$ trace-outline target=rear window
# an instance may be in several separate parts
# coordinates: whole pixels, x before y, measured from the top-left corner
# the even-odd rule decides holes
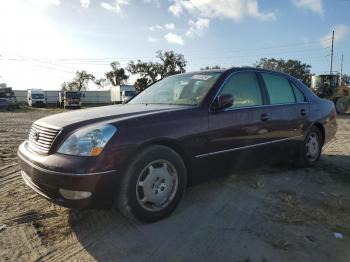
[[[273,104],[284,104],[295,103],[295,99],[293,91],[288,79],[279,76],[274,74],[266,73],[261,73],[262,77],[265,83],[270,99],[270,103]]]
[[[299,104],[300,103],[306,102],[306,99],[303,93],[292,83],[293,90],[296,98],[296,100]]]

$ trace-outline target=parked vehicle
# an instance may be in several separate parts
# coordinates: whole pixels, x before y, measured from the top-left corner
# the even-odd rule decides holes
[[[6,84],[2,83],[0,89],[0,98],[7,100],[8,104],[9,104],[8,109],[10,109],[19,108],[19,104],[18,104],[16,96],[15,97],[14,92],[11,87],[6,87]]]
[[[137,94],[135,87],[136,86],[130,85],[119,85],[117,86],[112,86],[111,89],[111,101],[116,104],[121,103],[125,104]]]
[[[9,101],[3,98],[0,98],[0,109],[10,110],[11,109]]]
[[[35,121],[30,130],[29,138],[19,146],[18,155],[24,181],[34,190],[46,198],[58,204],[71,207],[117,206],[125,215],[145,221],[156,221],[169,215],[179,203],[187,185],[195,184],[206,176],[212,177],[220,173],[220,167],[226,165],[235,166],[245,162],[251,164],[260,160],[275,160],[278,156],[293,160],[297,165],[309,167],[315,165],[320,157],[322,146],[335,136],[337,125],[334,104],[330,101],[319,98],[308,88],[298,80],[283,73],[251,68],[236,68],[227,70],[216,70],[182,74],[169,77],[155,83],[139,94],[125,105],[113,105],[54,115]]]
[[[328,99],[333,101],[336,109],[339,114],[343,114],[347,112],[350,106],[350,87],[340,81],[339,80],[340,75],[323,74],[325,75],[318,75],[312,76],[312,80],[311,87],[314,91],[319,97]]]
[[[45,92],[41,89],[28,89],[27,92],[27,100],[28,106],[32,107],[36,106],[37,107],[46,107],[47,103],[47,100]]]
[[[79,91],[61,91],[63,92],[59,92],[59,97],[58,106],[61,108],[81,108],[82,104],[82,99],[84,95]]]

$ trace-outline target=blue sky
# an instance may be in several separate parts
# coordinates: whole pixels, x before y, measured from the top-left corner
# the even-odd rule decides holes
[[[59,89],[62,82],[72,78],[76,70],[85,69],[100,77],[110,68],[109,63],[117,59],[123,66],[130,60],[140,59],[145,60],[154,60],[156,50],[172,50],[184,54],[188,63],[187,70],[192,71],[208,65],[235,66],[252,65],[262,57],[271,57],[289,59],[298,59],[311,65],[313,72],[320,73],[329,71],[330,34],[333,29],[336,31],[334,65],[334,71],[340,71],[340,56],[344,53],[344,73],[350,73],[350,0],[184,0],[40,0],[6,0],[0,2],[0,82],[5,82],[17,89],[37,88],[52,89]]]

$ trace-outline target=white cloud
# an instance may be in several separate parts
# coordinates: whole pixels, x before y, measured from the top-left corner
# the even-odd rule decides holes
[[[61,5],[60,4],[60,0],[47,0],[49,1],[45,1],[49,4],[53,4],[57,6]]]
[[[207,18],[212,18],[216,17],[221,18],[227,18],[239,21],[246,17],[253,17],[263,21],[276,19],[276,16],[274,12],[263,12],[259,11],[258,2],[257,0],[207,0],[203,1],[199,0],[173,0],[173,4],[168,9],[173,15],[178,16],[186,11],[192,14]]]
[[[301,8],[308,9],[311,11],[319,14],[322,15],[324,11],[323,8],[323,4],[322,0],[292,0],[293,3],[296,7]]]
[[[165,30],[171,30],[175,29],[175,25],[171,23],[169,23],[165,24],[164,26],[162,26],[158,24],[154,26],[150,26],[149,29],[150,31]]]
[[[90,4],[90,0],[80,0],[81,6],[84,8],[88,8]]]
[[[23,1],[13,0],[8,2],[20,3],[26,6],[36,8],[36,9],[41,11],[46,9],[52,6],[54,6],[58,7],[60,4],[61,3],[60,0],[31,0]],[[7,4],[5,3],[0,3],[3,4]],[[12,3],[8,4],[11,5],[11,4]],[[3,2],[5,2],[4,0]],[[0,10],[2,10],[1,8]]]
[[[348,35],[350,31],[349,27],[345,25],[336,25],[334,28],[335,33],[334,37],[334,41],[337,42],[338,42],[346,38]],[[331,44],[332,32],[329,32],[329,33],[322,37],[320,40],[321,45],[326,48],[327,46],[328,48]]]
[[[190,37],[195,36],[202,36],[207,29],[208,29],[210,22],[210,20],[205,18],[200,18],[196,21],[190,20],[189,23],[190,26],[187,32],[186,31],[186,35]]]
[[[147,41],[153,43],[157,42],[159,40],[156,38],[152,37],[148,37]]]
[[[114,5],[109,4],[111,3],[102,2],[101,5],[104,9],[117,13],[121,13],[122,9],[122,7],[129,4],[129,0],[115,0]]]
[[[165,29],[172,30],[176,27],[175,26],[173,23],[169,23],[165,24],[164,28],[165,26]]]
[[[169,33],[164,36],[164,37],[169,43],[174,44],[180,45],[184,45],[184,41],[181,36],[178,35],[170,32]]]

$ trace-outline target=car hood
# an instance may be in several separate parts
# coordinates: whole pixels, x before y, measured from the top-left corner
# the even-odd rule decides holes
[[[123,105],[114,105],[90,108],[67,112],[53,115],[38,120],[34,123],[43,126],[51,127],[57,129],[72,125],[91,124],[104,121],[113,120],[117,120],[122,118],[137,117],[144,115],[153,114],[166,111],[172,111],[184,109],[193,107],[192,106],[176,105],[143,104],[127,104]]]

